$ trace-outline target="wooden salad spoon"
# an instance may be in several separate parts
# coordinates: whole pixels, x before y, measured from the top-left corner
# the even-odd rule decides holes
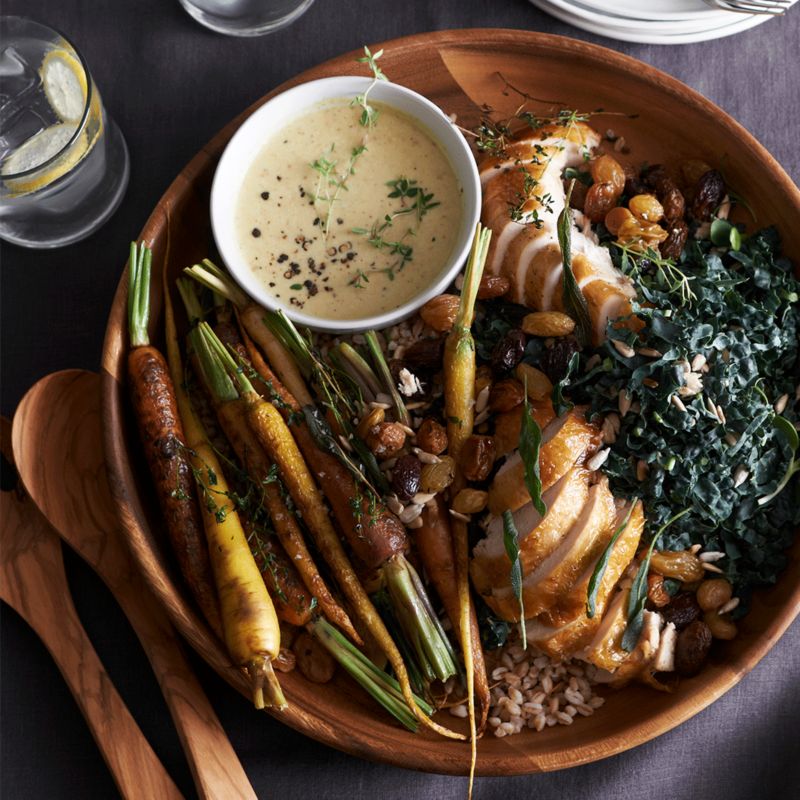
[[[87,722],[104,759],[122,796],[128,798],[180,800],[182,795],[164,768],[118,693],[95,651],[77,615],[66,579],[60,541],[18,482],[11,450],[11,424],[3,417],[0,432],[3,474],[0,495],[0,598],[17,611],[42,640],[56,663]]]
[[[243,768],[208,699],[185,659],[174,631],[125,547],[108,485],[102,441],[100,375],[78,370],[70,370],[47,375],[28,391],[15,414],[12,433],[13,449],[22,481],[32,497],[54,528],[97,572],[114,595],[130,621],[152,665],[179,734],[200,798],[253,799],[257,798]]]

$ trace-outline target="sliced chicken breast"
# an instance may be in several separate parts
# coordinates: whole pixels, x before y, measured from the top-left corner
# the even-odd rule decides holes
[[[535,570],[524,577],[522,590],[525,618],[535,617],[556,602],[560,594],[569,589],[591,561],[596,543],[606,529],[613,524],[615,512],[613,497],[608,489],[607,480],[603,479],[589,490],[588,498],[576,520],[566,534]],[[520,614],[519,603],[508,580],[503,587],[494,587],[492,595],[486,597],[486,601],[504,619],[518,621]]]
[[[553,486],[542,495],[548,512],[543,519],[530,502],[513,513],[514,523],[519,535],[520,557],[523,575],[530,574],[555,549],[577,518],[588,497],[587,473],[583,468],[572,469]],[[494,589],[509,586],[511,565],[505,550],[503,523],[502,517],[494,517],[488,525],[487,536],[476,545],[471,564],[471,576],[476,589],[481,595],[489,595]]]
[[[482,221],[493,233],[487,264],[490,273],[507,277],[511,284],[508,298],[538,310],[563,310],[562,284],[563,268],[557,237],[557,221],[566,201],[562,178],[564,168],[581,166],[588,154],[599,142],[599,136],[587,124],[573,122],[565,125],[551,124],[522,136],[507,146],[503,155],[484,157],[479,166],[484,191]],[[593,342],[598,345],[604,341],[608,320],[630,313],[630,300],[635,294],[633,283],[614,268],[607,248],[599,246],[589,231],[572,230],[572,249],[575,254],[573,270],[584,272],[578,283],[586,297],[593,326]]]
[[[587,421],[581,409],[577,408],[551,421],[543,430],[539,461],[542,490],[546,490],[562,477],[574,465],[596,450],[601,440],[601,431]],[[505,462],[495,476],[489,489],[488,508],[494,514],[499,515],[506,510],[514,511],[527,503],[530,498],[524,480],[524,466],[519,451],[515,451]]]

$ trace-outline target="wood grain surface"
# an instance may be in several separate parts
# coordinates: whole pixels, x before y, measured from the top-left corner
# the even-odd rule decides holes
[[[385,43],[384,69],[397,82],[424,93],[467,128],[476,123],[480,104],[488,104],[501,115],[519,107],[521,97],[510,85],[532,96],[582,110],[607,109],[593,123],[624,135],[636,162],[677,161],[691,155],[723,167],[730,186],[745,191],[762,219],[776,224],[783,234],[787,255],[800,255],[800,192],[772,157],[747,131],[696,92],[652,67],[600,47],[560,37],[510,30],[462,30],[420,35]],[[610,695],[601,712],[573,727],[556,726],[539,735],[527,732],[509,739],[484,738],[478,748],[478,774],[507,775],[563,768],[607,757],[658,736],[700,711],[737,682],[767,652],[796,615],[800,601],[800,543],[796,543],[790,555],[790,563],[776,588],[758,594],[736,640],[720,646],[702,674],[683,682],[675,695],[659,694],[637,686]],[[228,666],[227,659],[181,588],[155,516],[153,496],[139,458],[125,394],[125,303],[127,284],[123,276],[112,307],[103,354],[104,426],[111,485],[134,557],[177,628],[212,667],[243,692],[242,677]],[[357,755],[430,771],[463,774],[467,767],[467,748],[422,733],[414,736],[396,727],[341,677],[325,688],[311,687],[294,673],[282,679],[291,708],[282,717],[288,724],[326,743]],[[258,104],[230,123],[197,155],[171,185],[143,229],[141,238],[154,248],[153,338],[158,342],[161,325],[160,269],[174,276],[184,266],[206,255],[212,247],[207,210],[208,192],[216,161],[234,130]],[[266,96],[308,79],[355,72],[352,52],[306,72]]]
[[[128,617],[150,661],[175,724],[200,798],[253,800],[255,794],[221,724],[181,650],[178,639],[163,610],[145,583],[120,534],[118,520],[108,485],[102,439],[100,376],[94,373],[72,370],[49,375],[33,386],[21,402],[13,421],[12,446],[22,482],[51,525],[100,575]]]
[[[182,796],[140,730],[99,659],[79,620],[72,601],[64,570],[60,540],[19,485],[14,486],[13,468],[3,464],[3,485],[0,494],[0,597],[21,615],[42,640],[59,668],[85,718],[121,795],[129,800],[179,800]],[[11,465],[10,425],[4,417],[2,423],[2,457]]]

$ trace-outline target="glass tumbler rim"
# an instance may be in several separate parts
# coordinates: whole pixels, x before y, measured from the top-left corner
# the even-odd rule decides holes
[[[87,63],[81,52],[70,39],[59,30],[31,18],[20,15],[0,15],[0,26],[4,27],[10,23],[15,22],[38,27],[59,38],[70,48],[77,58],[84,72],[87,87],[86,98],[80,121],[70,138],[57,152],[41,163],[20,172],[2,174],[2,180],[7,181],[32,176],[56,162],[79,138],[86,127],[93,99],[93,84]]]

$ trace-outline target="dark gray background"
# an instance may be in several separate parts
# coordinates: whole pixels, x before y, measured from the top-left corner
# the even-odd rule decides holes
[[[28,385],[50,371],[70,367],[97,368],[107,311],[124,262],[127,247],[176,173],[220,127],[274,86],[321,61],[362,45],[416,32],[458,27],[511,27],[558,33],[601,43],[657,66],[705,94],[753,132],[796,181],[800,172],[798,125],[800,121],[800,9],[733,38],[671,48],[613,42],[563,25],[521,0],[434,0],[426,3],[319,0],[294,27],[255,41],[225,38],[202,29],[172,0],[4,0],[2,12],[28,15],[62,30],[83,50],[110,112],[122,129],[131,150],[131,183],[121,208],[102,230],[83,243],[54,252],[35,252],[4,245],[1,252],[2,412],[9,416]],[[796,623],[762,663],[734,689],[694,719],[655,741],[597,764],[548,775],[477,781],[476,798],[639,798],[747,800],[800,795],[800,695],[795,684],[800,671],[800,625]],[[0,788],[3,798],[103,798],[116,796],[114,786],[73,700],[41,644],[18,616],[3,606],[1,623]],[[357,760],[317,744],[258,713],[195,659],[195,666],[259,796],[289,798],[464,798],[466,780],[411,772]],[[109,593],[78,559],[67,552],[65,556],[77,607],[105,665],[155,749],[188,798],[195,794],[168,712],[144,655]]]

